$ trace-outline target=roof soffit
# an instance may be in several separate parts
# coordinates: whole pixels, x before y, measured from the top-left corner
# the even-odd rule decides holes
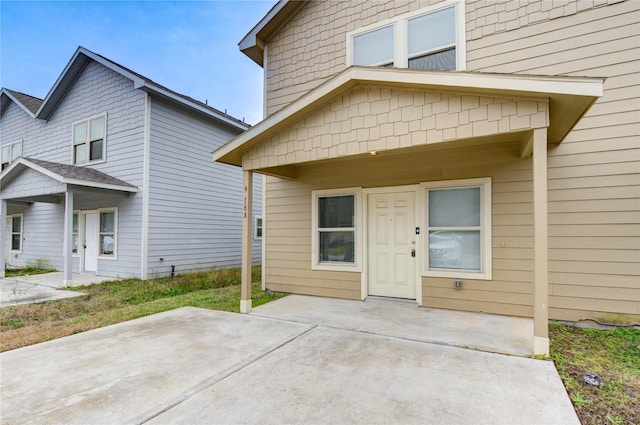
[[[308,1],[299,1],[279,0],[273,7],[258,23],[250,32],[246,34],[238,44],[240,51],[262,67],[264,58],[264,46],[298,11],[304,7]]]
[[[296,121],[358,85],[370,85],[437,92],[491,97],[541,99],[548,100],[550,120],[548,138],[550,142],[560,142],[588,109],[602,94],[603,79],[594,78],[554,77],[472,73],[462,72],[419,71],[362,67],[351,67],[334,77],[259,123],[247,131],[213,152],[213,160],[239,166],[242,162],[242,155],[261,142],[266,140]]]

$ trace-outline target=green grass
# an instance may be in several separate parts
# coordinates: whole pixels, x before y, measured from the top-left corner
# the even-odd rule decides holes
[[[105,282],[98,284],[72,288],[77,291],[84,292],[84,296],[35,304],[20,305],[0,309],[0,351],[5,351],[157,313],[182,307],[188,306],[235,312],[239,312],[240,288],[240,269],[219,269],[210,272],[185,274],[170,278],[161,278],[145,280],[133,279]],[[283,296],[284,295],[263,293],[259,282],[260,267],[253,268],[252,302],[253,306],[258,306]]]
[[[16,269],[5,270],[5,277],[15,277],[31,275],[38,274],[42,274],[56,271],[55,269],[47,268],[42,268],[35,266],[29,266],[24,268]]]
[[[640,425],[640,329],[619,327],[614,330],[583,329],[559,324],[550,324],[551,357],[554,362],[576,411],[583,425],[594,424],[619,424]],[[603,384],[599,387],[590,386],[584,383],[583,376],[591,372],[602,378]]]

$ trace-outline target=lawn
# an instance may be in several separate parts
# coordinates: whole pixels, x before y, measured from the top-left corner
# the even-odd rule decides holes
[[[107,282],[73,289],[87,294],[80,297],[0,309],[0,351],[5,351],[180,307],[189,306],[235,312],[239,312],[240,284],[240,271],[236,269],[222,269],[204,273],[195,273],[143,281],[136,279]],[[640,425],[640,329],[618,328],[614,330],[583,329],[559,324],[550,324],[551,358],[554,361],[582,424]],[[284,295],[263,293],[260,286],[260,267],[253,270],[252,302],[256,307]],[[583,384],[583,375],[593,372],[604,380],[599,388]]]
[[[221,269],[208,272],[179,275],[175,277],[159,278],[142,281],[138,279],[128,279],[72,288],[85,294],[84,296],[41,303],[13,306],[0,309],[0,351],[5,351],[153,314],[181,307],[189,306],[234,312],[239,312],[240,286],[240,269]],[[252,305],[257,306],[284,296],[279,294],[269,294],[262,292],[260,284],[260,268],[256,266],[253,270]]]
[[[613,330],[586,329],[557,324],[550,324],[550,349],[552,358],[583,425],[593,424],[640,425],[640,330],[620,327]],[[586,374],[595,374],[602,379],[601,387],[586,385],[583,378]]]

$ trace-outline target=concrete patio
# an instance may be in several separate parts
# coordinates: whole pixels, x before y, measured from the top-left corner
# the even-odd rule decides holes
[[[85,294],[81,292],[64,290],[65,287],[63,283],[64,276],[63,272],[53,272],[47,273],[6,278],[0,278],[0,308],[15,305],[41,302],[80,296]],[[98,276],[92,273],[74,273],[72,276],[74,286],[80,286],[110,280],[115,280],[115,278]]]
[[[456,424],[580,424],[552,362],[452,347],[468,343],[453,337],[443,345],[423,341],[433,330],[425,325],[403,330],[425,310],[388,303],[334,300],[291,296],[255,309],[250,316],[195,308],[183,308],[0,354],[2,404],[1,419],[5,424],[50,423],[81,424],[93,423],[184,424],[238,423],[259,424],[304,423],[347,424],[351,423]],[[355,309],[343,319],[332,318],[341,309]],[[295,313],[296,321],[277,317]],[[442,324],[457,318],[445,315]],[[305,308],[311,313],[307,318],[301,313]]]

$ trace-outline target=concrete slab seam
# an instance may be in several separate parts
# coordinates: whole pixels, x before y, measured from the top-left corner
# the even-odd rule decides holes
[[[316,323],[312,326],[320,326],[333,329],[351,331],[369,335],[380,336],[407,341],[444,346],[461,349],[508,356],[512,356],[524,358],[532,358],[538,360],[531,354],[523,354],[498,352],[478,346],[478,347],[454,344],[438,340],[424,340],[374,332],[361,329],[351,328],[345,328],[324,323]],[[262,316],[254,311],[250,313],[251,316],[275,320],[280,320],[294,323],[307,324],[306,322],[289,319],[274,319],[267,316]]]
[[[279,343],[273,344],[249,356],[232,366],[189,388],[171,402],[159,405],[133,418],[130,422],[137,425],[141,425],[157,417],[210,387],[243,369],[253,363],[263,358],[269,354],[290,343],[311,331],[317,327],[316,325],[310,325],[310,327]]]

